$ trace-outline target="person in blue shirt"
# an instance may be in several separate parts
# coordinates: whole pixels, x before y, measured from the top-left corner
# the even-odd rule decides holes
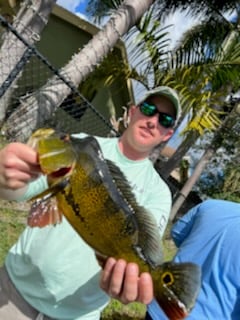
[[[190,261],[199,265],[202,269],[202,286],[196,303],[190,314],[186,319],[191,320],[210,320],[214,319],[221,320],[240,320],[240,256],[239,252],[240,240],[240,203],[236,203],[222,200],[207,200],[192,209],[177,221],[173,227],[171,232],[173,240],[178,248],[178,252],[174,258],[175,262],[179,262]],[[167,320],[167,318],[157,305],[154,300],[149,306],[146,320]]]

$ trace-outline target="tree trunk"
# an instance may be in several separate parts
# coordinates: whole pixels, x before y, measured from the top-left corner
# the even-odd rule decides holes
[[[199,133],[195,131],[189,132],[187,137],[179,147],[177,150],[169,160],[163,164],[158,168],[158,170],[163,178],[167,179],[171,173],[175,168],[179,166],[180,162],[184,156],[193,144],[198,138],[199,137]],[[238,30],[233,30],[226,36],[225,40],[222,45],[221,50],[221,54],[222,54],[228,51],[230,46],[232,46],[239,34]],[[227,87],[228,89],[228,94],[232,91],[232,87],[228,85]],[[225,96],[224,95],[223,99],[225,100]]]
[[[192,175],[188,180],[180,191],[178,196],[173,205],[170,216],[170,219],[172,222],[179,209],[185,200],[200,176],[207,163],[211,158],[216,151],[221,147],[225,132],[231,130],[232,122],[232,117],[239,117],[238,104],[236,104],[234,108],[226,117],[223,122],[221,126],[216,132],[210,146],[208,147],[199,161]]]
[[[175,152],[169,159],[169,160],[162,164],[158,169],[158,171],[162,177],[166,180],[174,169],[179,165],[184,156],[196,141],[200,134],[196,131],[192,131],[190,132],[189,132],[184,140]]]
[[[20,69],[13,82],[8,78],[12,71],[17,71],[16,65],[24,56],[25,60],[24,63],[26,63],[31,55],[31,52],[27,50],[26,45],[21,40],[17,38],[13,32],[6,31],[4,35],[4,40],[1,47],[0,56],[1,73],[0,74],[0,124],[2,124],[5,118],[11,95],[16,87],[16,82],[21,73]],[[27,0],[22,3],[19,11],[13,22],[13,27],[28,44],[32,45],[40,39],[40,33],[46,25],[54,4],[56,3],[56,0],[31,0],[31,5],[28,0]]]
[[[170,221],[174,221],[173,220],[179,209],[184,202],[188,195],[199,178],[203,170],[213,155],[215,151],[212,147],[209,147],[204,153],[203,155],[197,164],[193,173],[187,181],[179,193],[177,198],[174,202],[171,212],[170,217]]]
[[[113,47],[119,38],[129,30],[141,17],[154,1],[152,0],[126,0],[110,19],[103,29],[96,34],[92,39],[79,53],[74,55],[69,63],[65,67],[61,69],[60,73],[77,88],[103,59]],[[43,125],[46,119],[49,119],[53,113],[57,108],[69,94],[71,90],[69,86],[64,83],[57,75],[48,81],[44,86],[34,93],[22,103],[16,111],[9,118],[6,124],[6,133],[8,138],[13,138],[19,141],[23,141],[37,128]],[[24,122],[21,117],[24,113]]]

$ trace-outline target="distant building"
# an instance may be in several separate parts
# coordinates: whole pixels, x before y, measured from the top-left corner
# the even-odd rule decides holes
[[[84,20],[60,6],[55,5],[51,14],[47,25],[41,34],[41,39],[37,45],[38,50],[56,67],[60,68],[67,64],[73,54],[79,52],[100,29],[94,25]],[[105,117],[109,120],[110,116],[115,113],[117,117],[123,114],[122,106],[125,106],[129,101],[133,101],[134,97],[130,79],[125,83],[120,83],[110,87],[100,87],[96,95],[91,103]],[[124,43],[120,39],[112,51],[118,56],[120,60],[127,61],[127,55]]]

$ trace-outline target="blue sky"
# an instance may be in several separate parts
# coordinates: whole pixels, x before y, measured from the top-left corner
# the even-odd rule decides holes
[[[83,15],[85,14],[85,9],[88,2],[87,0],[57,0],[57,4],[76,14]]]
[[[85,12],[86,4],[86,2],[84,1],[82,2],[81,2],[77,5],[76,10],[76,12]]]

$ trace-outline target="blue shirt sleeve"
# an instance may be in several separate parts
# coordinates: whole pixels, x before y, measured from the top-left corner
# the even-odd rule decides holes
[[[154,298],[153,300],[147,307],[148,314],[149,314],[152,319],[153,320],[168,320],[168,318],[163,311],[162,311],[157,302]]]
[[[194,224],[195,219],[198,213],[199,205],[194,207],[191,210],[177,221],[172,228],[171,233],[171,235],[176,246],[179,247],[182,243],[188,236],[191,231],[192,227]]]

